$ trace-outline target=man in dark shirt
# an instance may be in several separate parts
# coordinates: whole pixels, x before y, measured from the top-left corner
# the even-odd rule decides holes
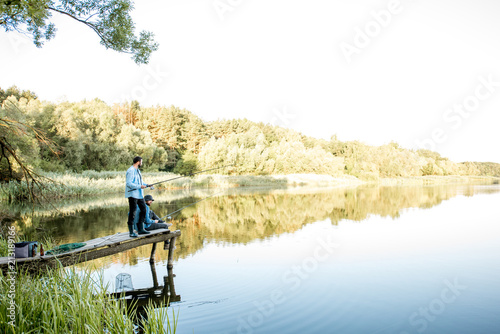
[[[150,206],[154,200],[152,195],[147,195],[143,198],[146,204],[146,210],[144,224],[144,228],[148,231],[159,229],[169,229],[167,228],[173,224],[167,223],[159,218],[150,208]],[[135,219],[134,224],[139,224],[139,215],[136,215],[137,218]],[[137,210],[141,210],[138,207]]]

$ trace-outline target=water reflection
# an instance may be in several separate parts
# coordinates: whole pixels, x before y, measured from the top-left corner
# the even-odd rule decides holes
[[[153,283],[153,287],[134,289],[120,289],[120,284],[117,284],[117,291],[109,294],[113,298],[125,300],[127,307],[137,313],[138,315],[145,316],[145,309],[148,305],[152,305],[155,308],[165,307],[169,306],[171,302],[177,302],[181,300],[181,296],[177,294],[175,290],[174,279],[175,276],[172,269],[168,269],[167,275],[163,276],[163,285],[159,285],[158,282],[155,265],[150,265]],[[118,274],[117,279],[118,282],[120,276],[132,282],[134,276]],[[128,287],[133,286],[133,284],[128,284]]]
[[[134,276],[127,273],[121,273],[116,276],[115,292],[108,294],[111,298],[124,301],[127,308],[127,312],[132,316],[137,327],[137,333],[142,333],[144,332],[140,324],[148,321],[148,308],[158,309],[168,307],[173,302],[181,302],[181,296],[176,293],[174,282],[174,276],[172,268],[167,270],[167,275],[163,276],[163,284],[159,286],[155,264],[150,264],[153,286],[134,289],[133,285]],[[144,280],[144,275],[135,276],[136,279]]]
[[[496,312],[500,303],[500,272],[498,266],[500,250],[499,199],[500,185],[447,185],[443,186],[412,186],[274,190],[240,190],[208,199],[184,210],[175,218],[173,228],[182,231],[175,253],[176,288],[173,284],[174,274],[166,268],[168,252],[160,247],[156,253],[156,268],[149,265],[150,245],[144,246],[93,261],[94,267],[102,269],[104,281],[112,284],[121,272],[131,273],[136,296],[145,300],[158,300],[157,307],[165,307],[165,296],[177,296],[176,289],[182,292],[182,301],[171,305],[180,315],[178,333],[414,333],[421,331],[423,318],[427,321],[427,333],[497,333],[499,328]],[[77,241],[126,231],[126,200],[117,197],[100,206],[95,198],[87,208],[77,203],[60,204],[64,214],[51,215],[47,211],[32,215],[16,213],[19,217],[15,223],[19,230],[29,232],[41,228],[49,230],[62,242]],[[163,216],[213,193],[207,190],[194,193],[156,193],[153,210]],[[453,303],[445,303],[446,310],[437,307],[448,282],[468,287]],[[339,243],[338,248],[316,252],[321,241]],[[419,312],[432,309],[432,322]],[[270,304],[277,292],[281,293],[278,302]]]
[[[369,187],[317,189],[301,188],[290,190],[233,190],[230,194],[212,197],[182,211],[172,222],[172,230],[182,230],[182,235],[178,241],[174,259],[184,258],[197,252],[208,241],[245,244],[252,241],[286,233],[293,233],[309,223],[329,219],[332,224],[336,225],[343,220],[359,222],[373,215],[395,218],[399,217],[402,211],[411,208],[430,208],[456,196],[472,196],[476,194],[498,192],[500,187],[496,186],[464,185],[443,185],[439,186],[415,186]],[[33,214],[27,214],[23,208],[10,208],[10,212],[18,217],[14,223],[22,234],[41,236],[49,235],[60,243],[78,242],[126,231],[126,222],[128,209],[126,201],[120,196],[113,197],[109,197],[56,203],[59,212],[44,208],[35,210]],[[198,190],[191,193],[186,191],[155,193],[155,201],[152,208],[158,215],[162,216],[214,193],[209,190]],[[141,247],[102,261],[102,265],[111,262],[135,264],[139,258],[148,258],[150,251],[149,247]],[[160,251],[157,255],[160,259],[167,259],[167,252]]]

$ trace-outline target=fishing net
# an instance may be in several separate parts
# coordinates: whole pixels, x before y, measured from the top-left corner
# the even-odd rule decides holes
[[[131,275],[127,273],[120,273],[120,274],[116,276],[116,283],[115,292],[119,292],[130,291],[134,290],[133,286],[132,281]]]
[[[65,253],[70,251],[76,249],[80,248],[86,245],[86,243],[68,243],[70,244],[65,244],[57,246],[54,248],[50,250],[45,253],[47,255],[53,255]]]

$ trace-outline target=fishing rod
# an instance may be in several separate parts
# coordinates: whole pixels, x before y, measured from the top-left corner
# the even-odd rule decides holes
[[[168,219],[172,219],[172,215],[181,211],[186,208],[196,204],[209,198],[222,193],[225,191],[221,191],[221,192],[216,193],[206,197],[200,200],[185,206],[180,209],[177,210],[160,218],[161,221],[162,219],[167,217]]]
[[[150,184],[147,184],[147,187],[151,187],[157,184],[158,184],[182,178],[189,176],[193,176],[193,175],[209,171],[223,168],[228,167],[234,166],[237,164],[231,164],[233,165],[229,165],[213,168],[209,169],[193,173],[188,174],[190,175],[181,176],[173,178],[158,182]]]
[[[107,241],[117,236],[120,232],[117,232],[117,233],[108,237],[104,239],[98,243],[93,245],[94,248],[97,247],[106,241]]]

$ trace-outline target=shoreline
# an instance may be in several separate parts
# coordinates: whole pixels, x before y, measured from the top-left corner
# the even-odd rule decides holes
[[[349,175],[344,175],[340,177],[334,177],[329,175],[313,174],[263,175],[242,175],[238,176],[214,174],[199,175],[192,178],[188,177],[178,179],[155,186],[157,190],[207,189],[252,188],[256,187],[275,188],[348,186],[372,185],[383,186],[422,185],[457,184],[496,184],[500,183],[500,178],[491,176],[461,176],[457,175],[443,176],[431,176],[384,178],[372,181],[365,181]],[[89,171],[82,173],[49,173],[43,174],[55,182],[44,182],[44,188],[39,194],[44,196],[48,199],[76,198],[97,195],[116,194],[124,191],[125,173],[121,172],[102,172]],[[11,182],[0,185],[0,200],[12,203],[24,203],[26,183]],[[144,179],[151,183],[161,182],[181,175],[164,172],[143,172]]]

